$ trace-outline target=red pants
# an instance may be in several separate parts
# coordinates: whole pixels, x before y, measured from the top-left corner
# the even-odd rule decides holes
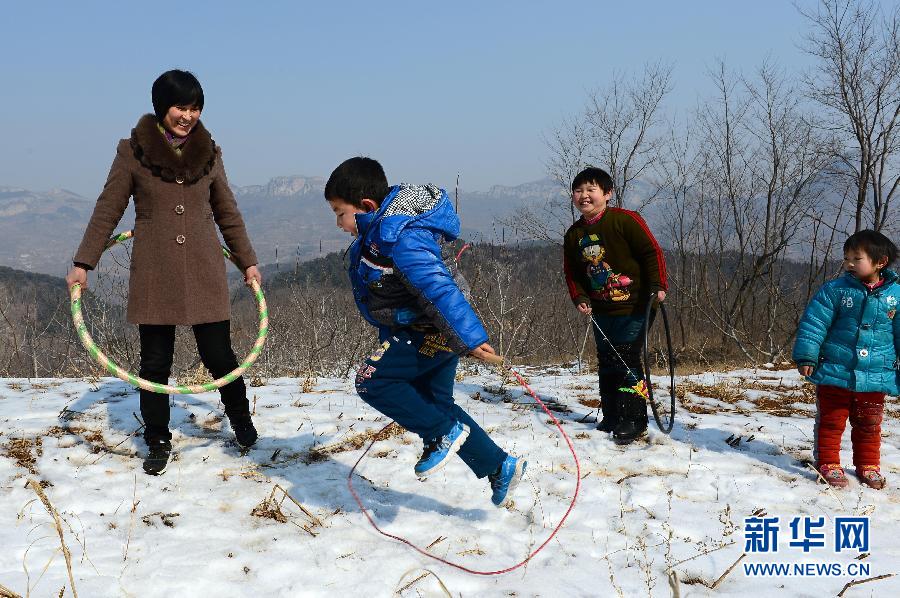
[[[880,465],[880,440],[885,394],[876,392],[856,392],[835,386],[821,385],[817,387],[817,412],[814,432],[815,442],[813,455],[817,467],[826,464],[839,464],[841,438],[849,415],[851,427],[851,438],[854,465],[858,468],[865,465]]]

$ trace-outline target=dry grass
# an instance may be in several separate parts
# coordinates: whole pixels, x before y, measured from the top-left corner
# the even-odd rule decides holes
[[[42,438],[11,438],[5,444],[1,445],[5,456],[16,462],[16,465],[27,470],[30,474],[37,475],[36,462],[37,458],[42,456]]]
[[[681,381],[676,390],[676,395],[683,409],[693,414],[706,414],[729,412],[749,415],[755,412],[763,412],[779,417],[789,417],[797,415],[808,415],[808,411],[795,406],[795,404],[815,404],[815,386],[806,383],[799,387],[783,385],[777,378],[762,378],[774,383],[744,379],[723,381],[715,384],[704,384],[689,380]],[[709,398],[735,407],[730,407],[708,405],[696,400],[696,397]],[[747,391],[765,392],[768,396],[751,397]],[[738,406],[740,402],[752,403],[753,408]]]
[[[42,503],[53,518],[60,541],[61,549],[64,557],[70,583],[70,588],[74,598],[78,596],[74,581],[71,565],[71,555],[65,543],[61,520],[56,510],[43,491],[43,486],[34,480],[29,480],[28,484],[30,485]],[[65,588],[64,586],[59,595],[63,595]]]
[[[189,386],[194,385],[205,384],[215,381],[202,364],[187,372],[177,378],[176,385],[182,386]]]
[[[393,421],[387,428],[376,430],[369,430],[349,436],[340,442],[335,444],[318,447],[313,447],[303,459],[305,463],[312,463],[326,460],[331,455],[360,449],[373,441],[380,441],[395,437],[401,436],[407,431]]]
[[[684,401],[686,394],[690,393],[698,396],[715,399],[721,402],[732,404],[742,401],[748,400],[748,396],[742,387],[725,382],[721,382],[710,385],[689,381],[685,381],[678,386],[676,392],[676,396]]]
[[[155,526],[154,517],[158,517],[164,526],[171,528],[175,526],[174,518],[181,515],[178,513],[171,513],[155,512],[150,514],[142,516],[141,521],[146,525],[151,526]]]
[[[320,533],[315,529],[324,527],[323,521],[295,499],[277,483],[268,495],[251,511],[251,515],[266,519],[271,519],[280,523],[286,523],[290,521],[314,537]],[[287,514],[282,509],[286,499],[291,501],[300,511],[303,517]],[[301,519],[300,524],[294,519]]]
[[[252,509],[250,515],[266,519],[271,519],[280,523],[286,523],[288,520],[287,516],[283,513],[280,507],[280,503],[272,498],[271,496],[267,496],[257,505]]]
[[[765,397],[761,397],[755,401],[756,406],[758,410],[778,417],[790,417],[804,412],[794,408],[788,403],[775,399]]]

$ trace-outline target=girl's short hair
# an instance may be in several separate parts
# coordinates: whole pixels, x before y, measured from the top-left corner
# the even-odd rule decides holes
[[[898,248],[890,239],[881,233],[870,229],[866,229],[855,233],[846,240],[843,248],[844,252],[852,250],[862,250],[871,258],[873,262],[877,262],[886,257],[888,266],[892,264],[898,257]]]
[[[204,103],[204,97],[202,88],[197,78],[190,72],[179,70],[170,70],[157,77],[152,86],[152,102],[155,114],[158,120],[162,121],[169,109],[173,106],[187,106],[192,105],[202,111]]]

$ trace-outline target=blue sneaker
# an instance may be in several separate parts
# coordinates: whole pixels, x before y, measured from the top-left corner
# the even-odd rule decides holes
[[[450,456],[457,452],[469,435],[469,427],[457,421],[448,433],[444,436],[424,443],[423,453],[415,467],[415,473],[420,479],[424,479],[431,474],[441,469],[447,462]]]
[[[493,492],[491,499],[493,504],[499,507],[506,507],[511,501],[511,494],[523,477],[527,466],[527,461],[522,458],[514,457],[510,455],[503,462],[497,472],[487,475]]]

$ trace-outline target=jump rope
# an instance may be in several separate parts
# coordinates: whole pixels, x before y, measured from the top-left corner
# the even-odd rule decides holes
[[[517,371],[506,365],[503,357],[497,356],[488,359],[489,362],[509,372],[550,418],[565,440],[572,455],[576,470],[576,487],[567,510],[545,540],[522,560],[512,566],[495,570],[478,570],[464,566],[431,553],[404,537],[387,532],[380,528],[364,505],[353,485],[353,474],[382,434],[393,422],[382,427],[357,460],[349,472],[347,478],[348,488],[360,509],[374,529],[383,536],[403,543],[422,555],[441,563],[470,574],[488,576],[504,574],[522,567],[534,557],[552,540],[562,527],[575,505],[580,489],[581,474],[580,463],[572,442],[559,421]],[[615,354],[633,377],[633,371],[591,314],[591,322],[610,346]],[[633,389],[644,398],[648,397],[646,387],[640,388],[641,384],[640,379]],[[456,262],[469,245],[465,244],[456,257]]]
[[[348,487],[358,506],[369,522],[379,534],[407,545],[419,553],[429,558],[454,568],[471,574],[485,576],[498,575],[510,572],[524,566],[548,544],[562,527],[575,505],[579,493],[581,477],[580,470],[580,463],[572,442],[559,421],[546,406],[518,372],[506,366],[502,357],[496,356],[488,361],[507,370],[518,382],[535,400],[556,426],[562,436],[565,440],[572,455],[576,471],[576,486],[570,503],[566,511],[552,531],[544,541],[521,561],[511,566],[501,569],[487,571],[470,568],[451,561],[431,553],[405,538],[385,531],[380,528],[364,505],[354,488],[352,479],[357,467],[378,439],[380,435],[392,422],[383,427],[375,436],[358,459],[348,474],[347,481]]]

